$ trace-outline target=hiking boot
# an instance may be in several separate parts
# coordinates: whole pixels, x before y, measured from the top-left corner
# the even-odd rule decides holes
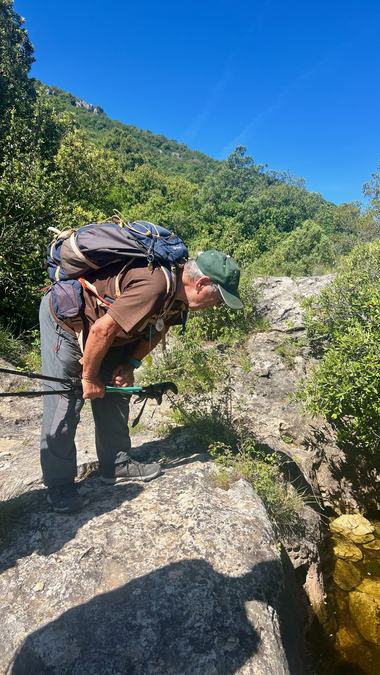
[[[70,483],[64,485],[48,488],[47,501],[57,513],[74,513],[80,511],[88,501],[84,500],[79,493],[75,484]]]
[[[106,484],[113,484],[123,482],[129,480],[137,480],[147,482],[157,477],[161,472],[161,465],[157,463],[152,463],[148,464],[135,461],[130,459],[129,461],[115,465],[114,473],[113,477],[102,474],[99,479]]]

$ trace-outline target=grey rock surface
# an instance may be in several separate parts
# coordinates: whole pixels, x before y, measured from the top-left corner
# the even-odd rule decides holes
[[[271,330],[278,330],[282,332],[296,331],[304,329],[303,313],[301,306],[301,299],[316,295],[333,280],[334,275],[325,275],[323,276],[303,277],[299,278],[283,277],[273,277],[259,278],[255,281],[255,285],[258,291],[258,301],[257,308],[259,313],[267,318],[270,324]]]
[[[71,517],[54,514],[47,509],[38,484],[28,495],[24,518],[15,524],[10,547],[0,556],[1,641],[0,670],[15,675],[30,673],[79,675],[132,673],[158,675],[247,673],[257,675],[282,675],[303,673],[303,630],[293,573],[284,553],[280,555],[273,531],[262,503],[244,481],[237,482],[227,492],[217,486],[212,465],[192,456],[187,463],[168,470],[162,477],[143,487],[134,483],[105,488],[95,476],[84,480],[81,488],[91,499],[86,512]]]
[[[40,479],[41,473],[39,461],[39,451],[40,429],[42,414],[42,398],[18,398],[18,396],[0,399],[0,499],[5,499],[28,489]],[[96,457],[94,442],[94,427],[90,407],[87,403],[83,409],[77,435],[78,463],[82,465],[94,461]],[[36,380],[32,380],[22,377],[0,374],[0,391],[8,392],[20,390],[40,390],[41,384]],[[0,358],[0,366],[4,368],[15,368]]]

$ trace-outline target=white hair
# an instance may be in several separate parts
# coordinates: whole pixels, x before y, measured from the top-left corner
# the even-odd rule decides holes
[[[184,268],[190,280],[196,280],[202,276],[205,276],[203,272],[200,269],[195,259],[190,259],[185,263]],[[212,282],[210,285],[210,290],[214,291],[218,291],[220,289],[216,283]]]

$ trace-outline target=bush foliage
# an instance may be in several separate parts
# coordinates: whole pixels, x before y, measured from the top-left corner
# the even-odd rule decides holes
[[[307,313],[307,328],[313,351],[322,358],[309,380],[301,390],[300,396],[311,411],[323,414],[335,427],[342,442],[368,455],[372,455],[380,451],[380,241],[358,246],[347,258],[341,261],[336,278],[318,297],[309,301]]]

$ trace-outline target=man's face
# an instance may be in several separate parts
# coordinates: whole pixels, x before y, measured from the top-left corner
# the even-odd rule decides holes
[[[223,304],[223,300],[218,289],[214,287],[209,277],[203,276],[192,282],[186,289],[187,304],[190,310],[195,311],[218,306]]]

